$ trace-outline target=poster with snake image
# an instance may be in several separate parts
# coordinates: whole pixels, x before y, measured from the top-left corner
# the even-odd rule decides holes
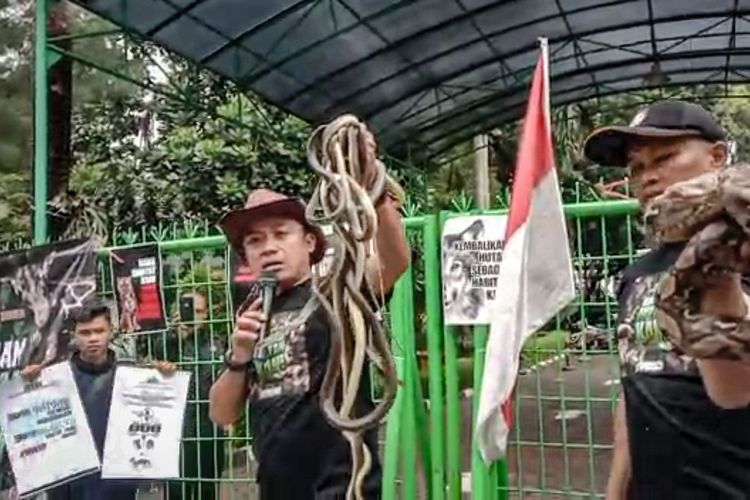
[[[162,265],[158,244],[147,244],[133,247],[111,250],[110,255],[112,285],[117,305],[118,329],[121,334],[142,334],[166,330],[167,326],[162,285]]]
[[[125,366],[119,366],[116,371],[102,461],[102,477],[113,479],[167,479],[179,477],[180,443],[191,373],[180,370],[167,378],[154,369]]]

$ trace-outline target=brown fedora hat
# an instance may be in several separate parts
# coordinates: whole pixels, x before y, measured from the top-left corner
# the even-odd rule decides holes
[[[237,254],[244,258],[244,250],[243,241],[250,225],[254,222],[267,217],[284,217],[297,221],[316,237],[316,245],[311,254],[311,264],[316,264],[321,261],[325,253],[326,245],[326,240],[321,228],[307,221],[305,214],[306,207],[303,201],[282,194],[269,189],[256,189],[250,193],[243,208],[229,212],[219,221],[219,225]]]

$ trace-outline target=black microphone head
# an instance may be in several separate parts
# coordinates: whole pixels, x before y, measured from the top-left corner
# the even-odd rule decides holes
[[[258,280],[261,287],[275,287],[278,281],[278,279],[275,271],[267,270],[262,272]]]

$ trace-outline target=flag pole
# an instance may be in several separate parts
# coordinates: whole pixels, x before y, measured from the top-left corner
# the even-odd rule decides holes
[[[550,90],[550,69],[549,52],[548,39],[545,37],[539,37],[538,40],[540,47],[543,64],[544,84],[544,101],[547,120],[547,130],[552,131],[551,122]]]

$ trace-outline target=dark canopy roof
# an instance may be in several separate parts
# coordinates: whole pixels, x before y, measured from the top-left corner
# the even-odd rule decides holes
[[[352,112],[367,120],[387,147],[395,149],[408,144],[413,152],[435,154],[482,131],[522,115],[529,79],[538,51],[537,37],[550,38],[552,105],[652,86],[748,81],[750,66],[750,0],[252,0],[77,0],[82,6],[232,80],[306,120],[317,123],[343,112]]]

